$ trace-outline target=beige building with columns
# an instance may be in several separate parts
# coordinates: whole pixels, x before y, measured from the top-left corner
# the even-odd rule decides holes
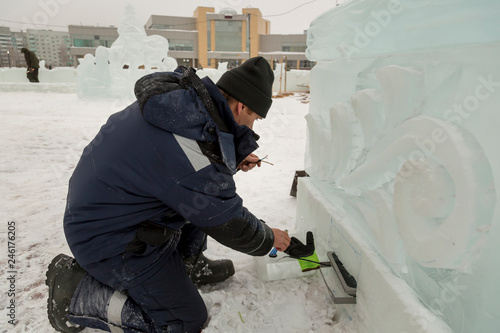
[[[310,69],[314,64],[308,61],[305,56],[306,42],[306,34],[270,35],[271,26],[270,22],[264,18],[259,8],[243,8],[241,14],[232,9],[224,9],[216,13],[214,7],[197,7],[191,17],[151,15],[145,25],[146,35],[159,35],[165,37],[169,42],[168,56],[175,58],[179,65],[207,68],[216,68],[220,62],[227,62],[229,67],[236,67],[249,58],[257,56],[262,56],[272,63],[288,60],[288,68]],[[69,26],[69,30],[73,43],[71,51],[77,65],[77,59],[88,53],[94,53],[96,47],[100,45],[108,46],[119,36],[115,27],[89,27]]]

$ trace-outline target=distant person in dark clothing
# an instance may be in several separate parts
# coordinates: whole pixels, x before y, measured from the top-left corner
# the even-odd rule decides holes
[[[22,48],[21,51],[24,54],[27,66],[27,78],[28,78],[30,82],[39,82],[38,76],[39,68],[39,60],[34,52],[31,51],[26,48]]]

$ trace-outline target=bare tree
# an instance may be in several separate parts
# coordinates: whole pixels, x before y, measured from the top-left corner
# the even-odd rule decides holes
[[[10,57],[10,62],[9,67],[18,67],[17,65],[18,61],[17,60],[19,56],[19,55],[16,51],[12,45],[11,44],[8,48],[9,53]]]
[[[65,66],[69,66],[69,59],[68,50],[64,42],[62,43],[61,44],[59,50],[59,57],[60,65]]]

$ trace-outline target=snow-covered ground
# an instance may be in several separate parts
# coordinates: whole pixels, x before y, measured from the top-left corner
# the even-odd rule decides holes
[[[53,332],[46,315],[47,288],[44,283],[46,267],[58,253],[71,254],[64,238],[62,223],[68,181],[83,149],[94,136],[109,115],[124,108],[131,101],[119,100],[79,100],[75,94],[24,92],[0,92],[0,115],[1,119],[0,142],[1,225],[0,232],[0,304],[2,311],[0,322],[0,332]],[[312,276],[266,282],[259,280],[252,257],[236,252],[210,240],[206,255],[211,258],[231,258],[237,273],[225,282],[216,285],[201,287],[200,292],[209,310],[210,321],[203,333],[224,332],[348,332],[347,323],[337,319],[335,305],[331,302],[321,276],[317,272]],[[271,226],[294,231],[296,199],[289,195],[295,170],[303,170],[306,132],[305,116],[309,105],[300,103],[299,94],[282,99],[275,99],[267,120],[256,122],[255,129],[261,136],[258,155],[269,155],[268,160],[273,166],[266,164],[247,173],[240,172],[235,177],[239,193],[248,209]],[[8,268],[8,224],[15,221],[15,265]],[[15,299],[16,326],[9,324],[6,307]],[[16,271],[15,296],[9,295],[8,271]]]

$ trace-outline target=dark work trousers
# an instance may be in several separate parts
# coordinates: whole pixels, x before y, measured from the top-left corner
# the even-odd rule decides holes
[[[33,82],[38,83],[39,81],[38,77],[39,73],[39,68],[33,68],[31,69],[32,71],[28,73],[27,72],[27,77],[30,82]]]
[[[200,229],[188,222],[181,229],[182,233],[178,244],[177,245],[177,249],[179,253],[182,257],[184,259],[199,255],[202,251],[206,250],[206,234]]]
[[[147,331],[156,332],[170,332],[174,333],[194,332],[199,333],[207,318],[207,310],[202,298],[186,273],[182,257],[190,257],[198,254],[206,248],[206,234],[196,227],[188,223],[165,244],[158,246],[148,245],[144,253],[139,255],[132,252],[127,252],[118,256],[85,266],[84,269],[90,274],[87,279],[83,279],[74,295],[70,309],[72,321],[83,326],[102,329],[102,318],[108,318],[110,312],[106,304],[117,304],[107,296],[111,294],[113,290],[124,292],[122,298],[127,299],[120,304],[130,302],[130,298],[142,309],[145,315],[136,313],[125,313],[119,310],[119,326],[127,329],[127,321],[136,323],[142,320],[147,324],[136,326]],[[96,281],[82,281],[90,279],[91,276],[106,286],[96,288]],[[92,316],[101,318],[97,324],[87,319]],[[96,298],[101,303],[100,310],[95,309]],[[138,331],[123,329],[124,332],[136,332]],[[138,312],[133,309],[128,312]]]

